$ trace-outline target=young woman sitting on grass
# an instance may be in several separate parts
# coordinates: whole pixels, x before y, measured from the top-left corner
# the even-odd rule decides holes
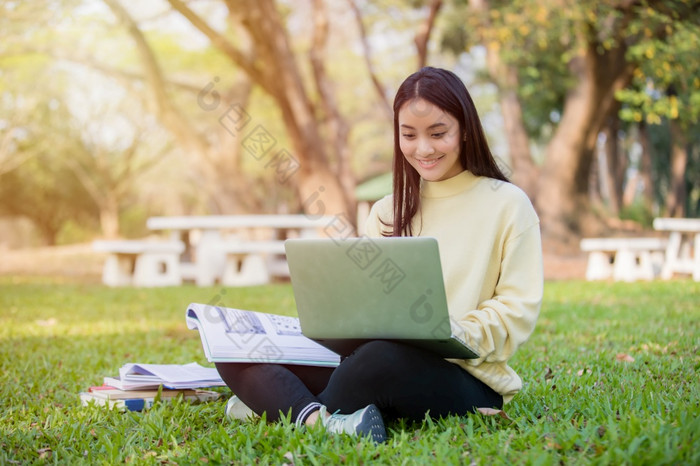
[[[504,176],[491,154],[474,103],[461,80],[450,71],[426,67],[408,77],[399,88],[394,101],[394,192],[374,205],[367,223],[368,236],[428,236],[437,237],[452,325],[480,355],[478,359],[446,360],[431,352],[395,342],[373,341],[360,346],[335,369],[292,365],[217,363],[217,369],[235,395],[228,408],[240,412],[243,403],[259,415],[266,411],[269,420],[274,421],[290,412],[297,425],[321,426],[332,432],[368,435],[380,443],[386,439],[384,419],[402,418],[420,421],[426,416],[466,415],[481,407],[501,408],[522,388],[522,380],[507,363],[519,346],[528,339],[534,328],[541,302],[543,287],[542,252],[538,218],[527,196]]]

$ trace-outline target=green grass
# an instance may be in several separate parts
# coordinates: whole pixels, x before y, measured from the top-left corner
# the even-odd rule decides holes
[[[64,283],[55,280],[0,277],[0,464],[56,463],[112,464],[116,463],[157,464],[229,463],[298,464],[359,463],[419,464],[423,463],[486,464],[700,464],[699,348],[700,284],[687,281],[622,284],[573,282],[547,283],[542,313],[535,334],[511,363],[525,380],[525,388],[505,409],[508,417],[474,415],[417,423],[390,423],[388,443],[377,446],[345,436],[329,436],[322,432],[296,430],[287,422],[269,425],[261,421],[229,421],[223,418],[225,400],[198,405],[184,403],[160,404],[143,413],[123,413],[98,407],[80,407],[78,392],[101,382],[103,375],[113,375],[125,362],[184,363],[195,361],[206,364],[197,332],[185,329],[184,314],[188,302],[219,302],[224,305],[278,313],[294,313],[291,288],[287,285],[239,289],[181,287],[164,289],[110,289],[95,285]]]

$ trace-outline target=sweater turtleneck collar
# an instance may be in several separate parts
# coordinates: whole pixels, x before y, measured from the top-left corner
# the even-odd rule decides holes
[[[464,171],[448,179],[440,181],[431,181],[421,180],[421,196],[425,198],[443,198],[452,196],[471,188],[476,184],[479,178],[466,169]]]

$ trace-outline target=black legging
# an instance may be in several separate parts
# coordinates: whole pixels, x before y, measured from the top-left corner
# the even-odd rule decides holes
[[[306,408],[313,403],[320,403],[327,406],[329,412],[351,413],[374,402],[386,419],[402,418],[420,421],[428,412],[433,419],[450,414],[464,415],[480,407],[502,408],[502,396],[460,367],[428,351],[398,343],[378,340],[364,344],[334,368],[291,365],[244,363],[217,363],[216,367],[229,388],[248,406],[259,415],[266,411],[268,421],[276,421],[291,410],[291,420],[303,422],[310,412]],[[302,412],[303,419],[297,419]]]

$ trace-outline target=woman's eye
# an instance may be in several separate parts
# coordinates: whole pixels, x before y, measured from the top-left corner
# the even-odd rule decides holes
[[[440,133],[436,133],[432,134],[432,137],[435,138],[440,138],[446,134],[446,132],[438,132]]]
[[[410,139],[414,138],[414,135],[412,134],[402,134],[402,136],[406,139]]]

